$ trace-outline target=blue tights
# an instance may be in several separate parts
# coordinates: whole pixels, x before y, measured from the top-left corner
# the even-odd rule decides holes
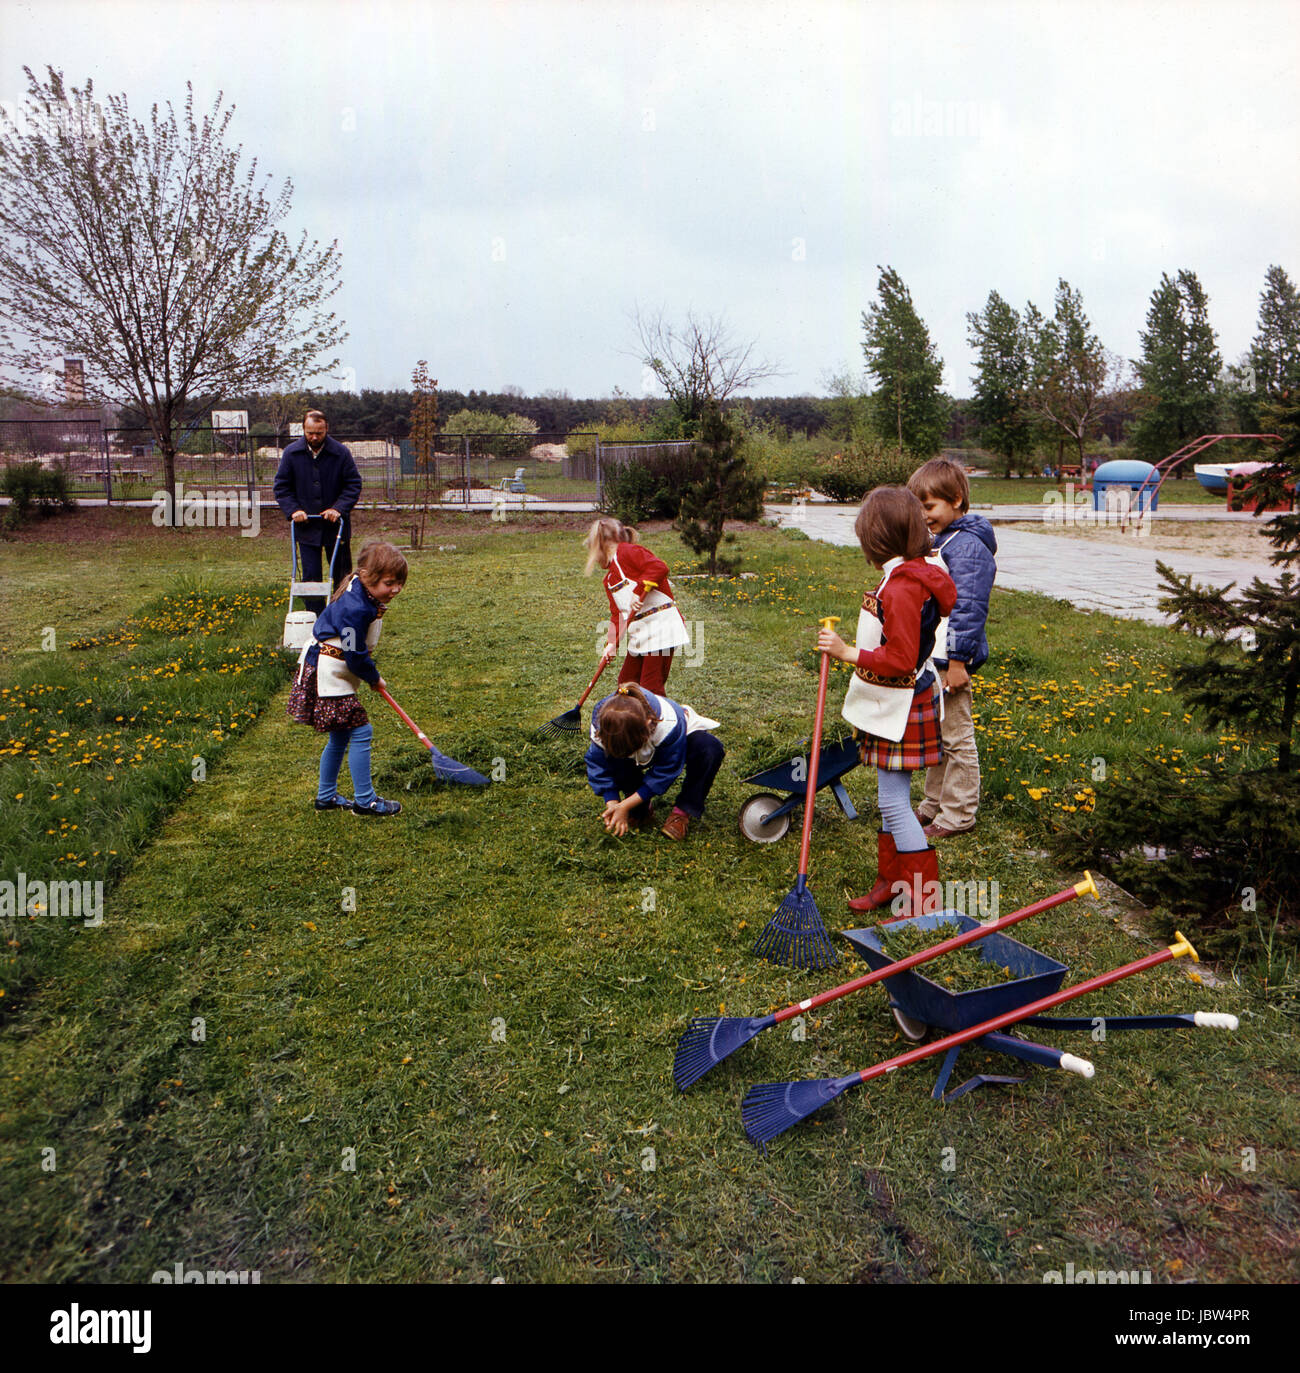
[[[355,801],[363,806],[369,805],[375,798],[371,775],[370,751],[373,734],[372,726],[368,723],[356,728],[331,730],[321,756],[318,800],[328,801],[336,794],[338,778],[345,751],[355,792]]]
[[[893,836],[897,851],[908,853],[924,850],[929,846],[921,825],[913,812],[911,802],[911,772],[878,768],[878,803],[882,817],[882,828]]]

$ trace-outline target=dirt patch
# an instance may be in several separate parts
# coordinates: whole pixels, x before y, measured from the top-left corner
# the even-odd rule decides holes
[[[1125,531],[1115,526],[1091,528],[1034,522],[1012,522],[1000,527],[1059,538],[1071,538],[1096,544],[1118,544],[1127,547],[1155,550],[1164,553],[1181,553],[1213,557],[1244,558],[1267,561],[1274,549],[1258,524],[1207,522],[1173,522],[1163,526],[1157,523],[1145,532]]]

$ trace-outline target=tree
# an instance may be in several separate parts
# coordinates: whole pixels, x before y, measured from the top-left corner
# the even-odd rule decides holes
[[[914,308],[909,291],[893,267],[879,268],[878,299],[861,317],[866,337],[862,346],[868,369],[879,385],[872,398],[872,418],[875,431],[884,440],[896,440],[898,447],[924,457],[934,456],[941,447],[947,424],[948,402],[941,390],[942,361],[936,354],[927,329]]]
[[[1270,266],[1266,274],[1265,290],[1261,293],[1257,332],[1250,349],[1250,365],[1254,371],[1255,392],[1262,398],[1276,401],[1288,395],[1294,396],[1300,386],[1300,293],[1281,266]]]
[[[1194,271],[1180,270],[1174,279],[1165,273],[1152,295],[1144,331],[1139,333],[1144,355],[1134,365],[1151,405],[1138,423],[1132,437],[1136,449],[1147,461],[1158,462],[1201,434],[1214,432],[1220,403],[1217,395],[1224,366],[1208,316],[1208,299]]]
[[[6,353],[23,378],[37,379],[52,355],[83,358],[88,396],[136,408],[163,452],[167,485],[174,488],[177,432],[215,397],[280,387],[303,375],[336,367],[339,359],[321,357],[345,338],[324,306],[339,288],[337,244],[322,249],[304,234],[293,245],[277,227],[290,210],[291,182],[268,199],[269,179],[258,185],[256,160],[241,173],[240,150],[223,146],[233,107],[223,111],[219,94],[210,113],[197,122],[190,87],[182,118],[153,106],[147,126],[130,118],[126,96],[110,96],[101,110],[88,80],[83,90],[65,85],[63,74],[50,67],[44,84],[29,71],[24,119],[0,125],[0,321]]]
[[[707,405],[702,418],[700,438],[695,447],[696,458],[703,464],[702,476],[682,488],[680,511],[675,525],[687,545],[697,554],[707,556],[710,576],[720,571],[731,573],[739,566],[739,560],[718,557],[720,543],[733,543],[736,535],[724,533],[726,520],[754,520],[762,513],[763,481],[747,472],[745,458],[739,453],[735,429],[717,404]]]
[[[1058,281],[1053,318],[1047,319],[1031,302],[1026,305],[1023,320],[1029,359],[1029,383],[1025,395],[1025,406],[1057,437],[1059,453],[1067,438],[1076,444],[1080,466],[1084,460],[1084,443],[1094,434],[1111,398],[1112,389],[1122,381],[1123,361],[1103,348],[1083,310],[1081,296],[1063,279]]]
[[[826,437],[846,443],[856,438],[866,438],[870,431],[869,387],[866,372],[856,376],[848,367],[837,373],[828,371],[823,374],[822,380],[830,398],[821,402],[821,408],[826,418],[825,431]]]
[[[632,318],[638,341],[637,356],[667,392],[675,412],[678,437],[694,438],[701,432],[704,415],[711,406],[721,407],[728,399],[763,380],[782,374],[776,364],[754,359],[755,342],[736,341],[723,319],[688,312],[684,326],[676,326],[666,320],[662,309],[651,316],[638,309]]]
[[[431,496],[431,486],[436,473],[436,442],[438,434],[438,417],[437,380],[429,377],[426,360],[420,359],[412,375],[412,402],[409,426],[409,437],[413,447],[416,464],[420,474],[420,518],[418,526],[413,529],[413,545],[416,549],[423,547]]]
[[[975,396],[970,408],[976,419],[981,444],[1004,459],[1008,478],[1035,444],[1034,426],[1025,404],[1031,370],[1028,338],[1019,314],[995,292],[991,290],[983,312],[966,314],[970,346],[978,349],[978,371],[973,380]]]

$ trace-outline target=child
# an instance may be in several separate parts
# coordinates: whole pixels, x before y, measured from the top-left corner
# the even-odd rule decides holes
[[[925,799],[916,812],[930,838],[944,838],[974,829],[980,794],[980,769],[974,723],[971,677],[989,657],[985,630],[991,591],[996,573],[996,538],[989,520],[969,512],[969,482],[962,466],[945,458],[926,462],[909,479],[908,486],[922,502],[935,551],[941,553],[957,590],[957,601],[948,622],[946,648],[941,648],[935,658],[945,697],[941,731],[944,759],[926,770]]]
[[[638,542],[636,531],[607,516],[593,522],[585,539],[588,555],[585,571],[588,576],[598,566],[607,570],[604,582],[610,608],[610,622],[602,657],[611,658],[616,654],[621,628],[626,627],[628,650],[617,680],[621,683],[636,683],[652,692],[663,692],[675,648],[690,642],[685,623],[675,603],[666,564]]]
[[[586,755],[587,776],[592,789],[605,803],[602,819],[608,832],[622,837],[630,826],[643,828],[654,822],[653,798],[665,793],[680,773],[685,772],[677,802],[661,831],[671,839],[684,839],[691,819],[699,819],[726,749],[709,731],[720,723],[699,715],[690,707],[648,692],[636,684],[625,684],[595,707],[591,728],[592,744]]]
[[[342,809],[363,817],[386,817],[400,813],[401,804],[376,796],[371,780],[370,761],[372,726],[355,692],[363,679],[376,689],[385,685],[370,653],[379,639],[381,617],[405,584],[408,570],[406,560],[392,544],[368,540],[357,558],[357,571],[337,592],[315,622],[312,641],[305,645],[287,707],[290,717],[330,736],[321,755],[318,793],[314,807],[319,811]],[[346,751],[356,799],[351,801],[337,794],[337,778]]]
[[[864,596],[857,637],[860,648],[849,648],[833,630],[819,630],[817,647],[856,668],[842,713],[865,733],[859,750],[863,765],[876,765],[882,829],[878,836],[878,882],[869,893],[848,903],[855,912],[873,910],[900,896],[901,916],[939,910],[937,857],[910,806],[911,771],[942,759],[934,672],[929,662],[941,618],[951,611],[957,592],[947,572],[927,560],[929,537],[920,500],[904,487],[878,487],[867,496],[854,526],[867,560],[886,574],[874,593]]]

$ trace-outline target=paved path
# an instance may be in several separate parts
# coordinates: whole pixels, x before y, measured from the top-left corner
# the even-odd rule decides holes
[[[1281,569],[1261,558],[1228,559],[1149,549],[1138,535],[1128,543],[1094,543],[1062,535],[1020,530],[998,529],[998,588],[1033,592],[1068,601],[1078,608],[1156,623],[1168,623],[1168,618],[1157,607],[1161,584],[1155,565],[1159,558],[1180,573],[1190,573],[1196,581],[1221,586],[1234,581],[1241,586],[1257,575],[1274,581]],[[766,512],[786,526],[800,529],[812,538],[839,545],[856,545],[853,527],[856,509],[809,504],[803,508],[769,506]]]

